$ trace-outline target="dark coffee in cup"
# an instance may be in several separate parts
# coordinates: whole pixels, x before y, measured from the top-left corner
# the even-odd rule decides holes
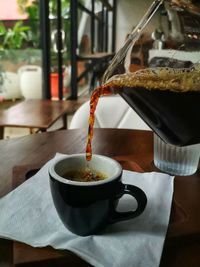
[[[144,210],[146,206],[147,200],[145,193],[139,188],[131,185],[121,183],[122,171],[121,165],[116,161],[108,157],[94,154],[92,158],[89,162],[85,159],[85,154],[76,154],[57,159],[52,163],[49,169],[50,183],[51,191],[55,207],[62,222],[70,231],[78,235],[84,236],[98,233],[102,230],[109,224],[124,220],[132,219],[140,215]],[[135,198],[137,202],[137,210],[120,212],[116,210],[119,200],[124,194],[128,194]],[[81,181],[73,180],[72,176],[76,174],[76,170],[88,170],[88,168],[96,172],[96,174],[100,174],[100,179],[88,181]],[[78,178],[83,178],[81,174]]]
[[[96,170],[92,169],[88,167],[77,170],[75,170],[67,171],[67,172],[63,174],[63,178],[73,181],[85,182],[98,181],[103,180],[107,178],[107,175],[103,173]]]

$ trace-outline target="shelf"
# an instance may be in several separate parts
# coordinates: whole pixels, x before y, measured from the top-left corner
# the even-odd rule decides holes
[[[91,0],[91,7],[89,8],[85,6],[77,0],[71,0],[71,52],[71,94],[70,99],[76,99],[78,95],[78,90],[77,85],[79,81],[83,78],[91,77],[90,86],[89,90],[93,90],[94,86],[93,85],[102,78],[104,72],[107,68],[110,61],[115,54],[116,32],[116,10],[117,0],[113,0],[111,5],[111,1],[101,0],[99,1],[95,0]],[[78,30],[78,10],[80,10],[88,15],[90,19],[90,26],[88,26],[89,31],[88,35],[90,39],[89,42],[90,51],[86,50],[87,54],[77,54],[78,42],[78,38],[77,34]],[[78,70],[77,66],[79,61],[84,62],[85,60],[84,71],[78,74]],[[99,9],[98,16],[95,12],[95,4],[98,2],[102,2],[101,9],[100,11]],[[111,32],[110,29],[110,23],[111,25]],[[88,77],[88,72],[90,74]],[[111,43],[108,41],[111,40]]]
[[[77,60],[82,61],[89,60],[102,59],[106,59],[106,58],[114,56],[114,53],[102,52],[96,52],[98,53],[89,54],[81,55],[77,55]]]

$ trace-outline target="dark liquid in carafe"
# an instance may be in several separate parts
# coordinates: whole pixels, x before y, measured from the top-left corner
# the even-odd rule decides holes
[[[128,88],[126,86],[120,94],[128,103],[140,116],[149,126],[156,133],[167,143],[179,146],[191,145],[193,144],[200,143],[200,92],[188,92],[182,93],[166,91],[161,91],[157,90],[153,91],[149,91],[143,88]]]
[[[99,97],[103,95],[109,95],[119,93],[127,102],[152,129],[155,132],[166,142],[178,146],[190,145],[200,143],[200,92],[198,88],[200,76],[198,71],[186,72],[184,77],[184,72],[165,69],[160,69],[157,74],[154,70],[149,70],[135,74],[118,75],[106,84],[96,89],[91,96],[90,107],[90,116],[89,121],[88,140],[86,148],[86,156],[87,160],[90,160],[92,156],[92,152],[91,143],[93,135],[94,115]],[[145,85],[145,88],[140,85]],[[187,80],[186,84],[183,83]]]

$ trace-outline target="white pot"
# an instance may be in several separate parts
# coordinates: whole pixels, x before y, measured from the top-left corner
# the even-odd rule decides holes
[[[18,71],[20,76],[20,84],[21,92],[25,99],[41,99],[42,97],[42,70],[40,66],[31,65],[28,65],[20,67]]]
[[[20,89],[19,78],[18,74],[17,74],[14,72],[6,72],[1,74],[2,76],[2,83],[0,86],[0,95],[2,98],[7,100],[12,99],[17,99],[22,97]]]

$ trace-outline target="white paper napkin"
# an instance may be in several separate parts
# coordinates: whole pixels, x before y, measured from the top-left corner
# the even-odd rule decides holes
[[[65,228],[60,220],[54,207],[50,191],[48,173],[49,161],[40,171],[13,191],[4,197],[0,199],[0,237],[16,240],[30,245],[34,247],[43,247],[49,245],[57,249],[66,249],[71,251],[78,255],[86,261],[97,267],[154,267],[159,266],[162,251],[169,220],[173,191],[173,177],[168,175],[154,172],[150,173],[138,173],[127,171],[123,171],[123,182],[135,185],[143,189],[147,196],[148,200],[147,206],[144,212],[139,217],[127,221],[121,222],[108,226],[104,232],[98,235],[83,237],[78,236],[72,233]],[[119,209],[132,209],[135,204],[132,197],[124,196],[120,203]],[[55,157],[63,157],[60,154]]]

